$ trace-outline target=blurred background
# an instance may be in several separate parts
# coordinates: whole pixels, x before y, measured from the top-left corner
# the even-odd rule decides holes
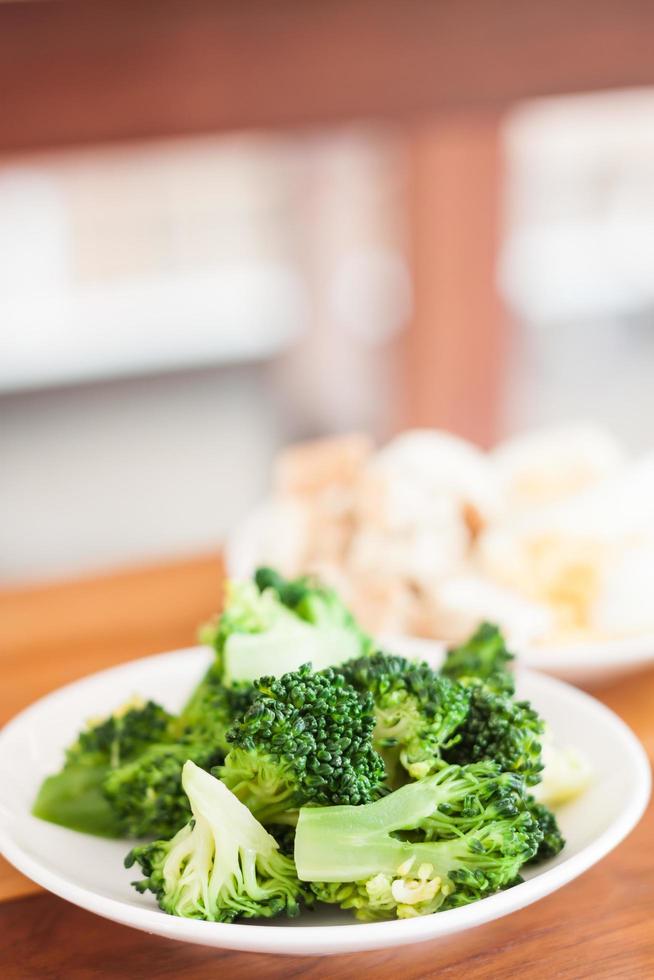
[[[366,118],[305,126],[92,142],[7,148],[0,161],[0,580],[4,586],[65,577],[98,569],[211,550],[264,493],[275,450],[292,440],[347,430],[368,430],[380,441],[409,424],[442,425],[483,445],[539,424],[589,417],[606,425],[632,450],[651,446],[654,351],[654,88],[514,100],[499,110],[445,114],[437,121]]]

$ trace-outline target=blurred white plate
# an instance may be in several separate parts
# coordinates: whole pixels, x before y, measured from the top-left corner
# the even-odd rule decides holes
[[[576,684],[591,687],[622,675],[634,672],[654,664],[654,634],[643,634],[614,640],[578,642],[558,646],[512,644],[511,648],[523,665],[547,673]],[[225,564],[228,575],[235,579],[249,578],[257,567],[261,546],[270,518],[265,505],[261,505],[243,520],[228,537],[225,548]],[[401,636],[384,634],[379,637],[380,642],[393,651],[402,640]]]
[[[21,713],[0,733],[0,850],[20,871],[57,895],[109,919],[152,933],[183,941],[246,951],[302,955],[352,952],[433,939],[493,920],[530,904],[568,883],[602,858],[630,832],[644,811],[650,792],[650,771],[645,753],[633,734],[619,718],[591,697],[559,681],[526,671],[518,672],[519,694],[532,700],[563,744],[575,745],[590,761],[596,778],[584,795],[560,811],[560,822],[568,843],[560,856],[528,873],[526,882],[469,906],[416,919],[364,924],[339,911],[305,913],[297,920],[276,920],[262,924],[220,924],[171,917],[158,909],[152,896],[140,896],[129,886],[135,871],[126,871],[121,864],[130,842],[99,839],[42,822],[29,814],[41,778],[61,765],[63,751],[89,716],[103,715],[137,691],[159,701],[172,711],[177,710],[208,664],[211,655],[205,648],[193,648],[139,660],[99,673],[54,692]],[[438,649],[424,641],[404,643],[402,653],[424,655],[438,661]]]

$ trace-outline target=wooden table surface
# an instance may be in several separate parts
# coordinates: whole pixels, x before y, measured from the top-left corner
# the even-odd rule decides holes
[[[379,978],[464,977],[468,980],[503,977],[613,980],[654,978],[654,810],[650,807],[638,828],[612,855],[558,893],[509,917],[449,939],[403,949],[325,958],[283,958],[218,951],[157,938],[98,918],[40,890],[5,863],[0,863],[0,977],[46,980],[105,977],[151,978],[156,977],[200,980],[220,973],[233,980],[304,976],[314,978],[357,978],[363,973]],[[38,696],[94,670],[128,659],[192,643],[197,624],[219,605],[221,568],[215,556],[62,585],[0,594],[0,724]],[[654,670],[594,692],[630,724],[654,759]]]

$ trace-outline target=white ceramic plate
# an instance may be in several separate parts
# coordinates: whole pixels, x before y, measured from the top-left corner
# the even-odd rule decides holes
[[[577,642],[564,645],[552,646],[533,644],[513,649],[523,665],[541,671],[582,686],[593,687],[616,677],[640,670],[654,663],[654,634],[650,633],[606,641]],[[225,549],[225,563],[228,574],[235,579],[250,577],[256,568],[268,521],[265,505],[261,505],[247,516],[228,537]],[[399,639],[393,635],[393,642]]]
[[[428,940],[476,926],[519,909],[558,889],[597,862],[621,841],[639,820],[649,798],[650,774],[645,752],[625,724],[598,701],[557,680],[522,670],[518,676],[519,694],[532,700],[562,742],[577,746],[589,759],[596,775],[591,788],[580,798],[560,811],[560,822],[568,843],[561,856],[529,873],[527,882],[468,906],[420,918],[369,924],[357,923],[344,911],[305,913],[297,920],[277,920],[260,924],[221,924],[175,918],[160,911],[151,896],[140,896],[129,886],[135,872],[123,869],[122,860],[130,845],[127,841],[109,841],[70,831],[31,817],[30,807],[42,777],[60,766],[64,747],[72,741],[87,717],[107,713],[135,692],[150,696],[175,712],[204,671],[211,656],[205,648],[193,648],[142,659],[93,675],[48,695],[17,716],[0,734],[0,850],[22,872],[52,892],[84,908],[112,920],[173,939],[246,951],[301,955],[351,952]],[[427,641],[405,643],[401,651],[408,655],[429,653]],[[437,650],[432,649],[430,659],[438,659]]]

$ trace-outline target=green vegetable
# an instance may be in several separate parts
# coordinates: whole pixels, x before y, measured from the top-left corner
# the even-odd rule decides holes
[[[456,732],[466,717],[469,709],[470,693],[466,688],[436,673],[427,664],[410,661],[400,656],[379,652],[350,662],[337,669],[355,689],[372,696],[375,715],[374,744],[384,759],[390,784],[396,785],[403,780],[401,772],[405,771],[413,778],[422,778],[444,764],[441,758],[443,751],[457,740]]]
[[[123,819],[105,793],[106,780],[112,772],[129,763],[145,750],[149,739],[154,741],[167,737],[171,716],[160,706],[151,701],[142,703],[131,701],[108,717],[88,726],[68,750],[64,767],[60,772],[46,778],[40,787],[32,812],[37,817],[78,831],[109,837],[121,836],[126,830]]]
[[[566,844],[558,824],[556,817],[552,811],[545,805],[536,801],[532,796],[528,798],[528,807],[530,812],[539,825],[542,835],[542,839],[539,845],[538,850],[532,861],[536,863],[552,858],[558,855]]]
[[[449,762],[463,765],[484,760],[494,761],[504,770],[518,773],[524,777],[527,785],[533,785],[539,782],[543,766],[541,758],[541,738],[545,727],[537,713],[527,701],[515,701],[506,695],[494,693],[481,683],[472,683],[469,688],[471,696],[469,712],[457,732],[458,741],[444,751],[443,756]]]
[[[513,695],[515,688],[513,674],[507,666],[515,657],[507,650],[503,635],[497,626],[484,622],[473,635],[462,645],[449,651],[442,671],[444,675],[464,683],[471,681],[480,681],[490,690],[497,694]]]
[[[536,854],[542,838],[541,829],[527,808],[521,780],[511,773],[508,779],[495,766],[461,768],[454,766],[403,787],[388,796],[363,806],[302,807],[295,836],[295,862],[300,880],[310,882],[318,899],[355,910],[357,917],[364,920],[421,915],[466,904],[515,883],[522,866]]]
[[[150,746],[135,759],[114,770],[109,771],[104,780],[102,789],[118,822],[120,836],[132,837],[165,836],[175,833],[188,819],[190,814],[187,798],[182,788],[182,769],[185,762],[190,759],[207,770],[223,758],[221,750],[213,750],[205,744],[182,743],[176,744],[157,744]]]
[[[146,878],[133,884],[139,892],[153,891],[162,910],[171,914],[191,918],[230,922],[237,918],[271,917],[284,912],[292,916],[298,913],[302,892],[291,857],[281,855],[274,839],[222,783],[189,761],[184,766],[182,780],[193,817],[171,840],[162,840],[132,849],[124,861],[128,869],[137,862]]]
[[[269,569],[259,569],[253,582],[227,584],[225,607],[221,615],[202,629],[200,635],[202,641],[213,647],[216,653],[216,668],[221,680],[228,686],[251,683],[262,676],[280,676],[310,661],[316,670],[336,665],[372,650],[372,641],[360,628],[335,593],[306,578],[288,581]]]
[[[94,766],[100,759],[113,768],[134,757],[148,745],[166,736],[172,716],[159,705],[152,701],[143,702],[134,698],[105,718],[89,724],[87,728],[80,733],[76,742],[67,750],[66,762],[85,764],[89,759]]]
[[[68,764],[58,773],[45,778],[40,788],[32,809],[33,815],[47,821],[70,829],[103,837],[120,837],[122,828],[120,821],[103,792],[104,781],[109,770],[105,764],[91,765]]]
[[[361,629],[354,617],[335,591],[324,586],[310,575],[293,580],[284,579],[280,574],[271,568],[259,567],[255,574],[255,582],[261,593],[272,590],[277,594],[281,602],[299,618],[317,627],[345,629],[353,634],[357,641],[359,648],[355,655],[372,653],[375,647],[373,639]]]
[[[379,794],[384,778],[384,765],[372,744],[374,721],[371,697],[360,695],[332,670],[313,674],[309,665],[303,665],[298,671],[285,674],[281,678],[263,677],[255,683],[256,694],[249,708],[227,735],[232,747],[223,766],[213,771],[263,823],[286,823],[293,818],[292,811],[307,803],[365,803]]]

